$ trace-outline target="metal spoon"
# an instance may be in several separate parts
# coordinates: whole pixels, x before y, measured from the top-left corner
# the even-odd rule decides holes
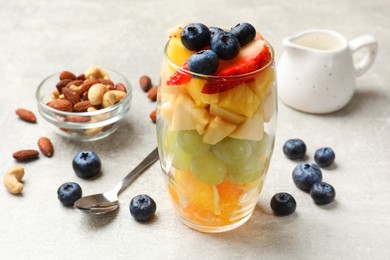
[[[119,206],[118,198],[118,194],[124,190],[136,177],[142,173],[159,158],[158,151],[156,147],[147,157],[128,174],[125,178],[120,181],[112,191],[86,196],[81,198],[74,203],[75,207],[83,211],[88,213],[99,214],[104,214],[116,210]]]

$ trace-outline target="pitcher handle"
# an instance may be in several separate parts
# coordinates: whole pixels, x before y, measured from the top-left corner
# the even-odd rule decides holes
[[[376,39],[373,36],[369,35],[364,35],[359,37],[358,37],[350,41],[349,42],[349,49],[351,50],[352,54],[363,48],[368,48],[368,53],[361,60],[354,64],[356,73],[356,76],[360,76],[366,72],[372,65],[375,59],[377,54],[378,46]]]

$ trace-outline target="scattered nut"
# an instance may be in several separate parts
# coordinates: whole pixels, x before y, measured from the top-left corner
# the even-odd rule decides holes
[[[150,100],[155,101],[157,100],[157,94],[158,88],[159,87],[155,86],[151,88],[148,92],[147,96]]]
[[[13,157],[18,161],[25,161],[29,160],[36,159],[38,158],[39,152],[36,150],[31,149],[27,149],[25,150],[20,150],[16,152],[13,153]]]
[[[75,80],[76,78],[76,76],[72,73],[68,71],[62,71],[60,74],[59,78],[61,79],[59,80],[67,79],[71,80]]]
[[[110,79],[109,75],[105,71],[100,68],[96,66],[89,66],[84,73],[86,79],[94,78],[99,79],[101,78],[106,79]]]
[[[21,182],[24,176],[24,168],[20,166],[16,166],[9,169],[8,169],[3,178],[3,182],[6,188],[10,193],[15,194],[20,194],[22,191],[24,186]]]
[[[20,117],[19,118],[27,122],[34,123],[36,123],[36,117],[34,113],[29,110],[22,108],[20,108],[16,110],[16,114]]]
[[[140,77],[139,82],[140,85],[144,92],[148,92],[152,87],[152,85],[151,78],[148,76],[144,75]]]
[[[84,72],[83,74],[80,74],[79,77],[78,75],[76,79],[82,80],[86,80]]]
[[[102,103],[104,93],[108,90],[107,86],[101,83],[99,83],[90,87],[89,91],[88,92],[88,99],[92,105],[98,105]]]
[[[156,109],[154,110],[150,113],[150,117],[153,122],[156,123]]]
[[[53,153],[54,153],[54,149],[52,144],[49,138],[45,137],[40,137],[38,141],[38,146],[40,150],[44,155],[48,157],[52,157]]]

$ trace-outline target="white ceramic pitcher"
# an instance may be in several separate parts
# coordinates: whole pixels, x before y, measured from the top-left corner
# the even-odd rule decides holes
[[[346,38],[339,33],[329,30],[309,30],[300,33],[294,36],[285,38],[283,42],[285,50],[280,59],[277,67],[278,73],[278,93],[281,100],[286,104],[293,108],[304,112],[322,114],[336,111],[344,107],[351,99],[354,93],[356,85],[355,79],[366,72],[374,62],[377,52],[377,41],[371,35],[365,35],[354,39],[348,42]],[[363,56],[359,61],[354,61],[353,54],[363,48],[367,49],[367,52],[360,51]]]

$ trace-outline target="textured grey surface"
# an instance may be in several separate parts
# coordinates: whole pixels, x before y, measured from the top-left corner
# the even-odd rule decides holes
[[[36,148],[37,139],[43,135],[52,139],[56,150],[53,158],[42,157],[26,164],[25,188],[22,196],[12,196],[0,185],[0,259],[133,259],[198,259],[254,259],[390,259],[390,220],[390,171],[390,80],[389,75],[390,37],[390,2],[386,0],[298,1],[223,1],[124,1],[57,1],[0,0],[0,71],[1,79],[0,112],[1,135],[0,148],[0,172],[1,176],[10,166],[18,165],[11,156],[14,151],[25,148]],[[243,227],[224,234],[204,234],[196,232],[178,222],[168,199],[158,163],[121,194],[119,214],[112,217],[92,218],[77,211],[63,207],[56,198],[56,189],[65,181],[78,181],[87,195],[108,190],[156,145],[155,128],[149,119],[149,113],[155,106],[139,88],[138,77],[147,73],[157,82],[167,28],[183,21],[199,21],[209,25],[228,27],[242,21],[250,21],[273,44],[278,58],[283,50],[281,43],[282,38],[306,29],[317,28],[333,29],[345,35],[349,39],[368,33],[377,38],[379,43],[379,55],[373,67],[357,81],[357,92],[349,105],[339,112],[321,116],[305,114],[292,110],[280,102],[276,145],[268,177],[253,216]],[[19,107],[26,107],[37,113],[34,92],[40,81],[49,74],[65,69],[79,71],[92,64],[116,70],[128,77],[134,88],[133,105],[122,126],[115,135],[94,143],[80,143],[68,141],[54,134],[40,116],[36,125],[21,122],[13,111]],[[323,171],[324,180],[334,185],[337,191],[336,201],[328,206],[315,206],[309,195],[295,188],[290,175],[296,163],[285,158],[281,149],[285,140],[294,137],[304,138],[308,147],[307,159],[312,161],[316,149],[322,146],[331,146],[336,152],[336,165]],[[75,153],[83,148],[95,150],[103,160],[103,176],[88,181],[77,178],[71,167],[71,161]],[[158,205],[156,217],[152,223],[140,224],[133,220],[128,211],[130,198],[140,193],[147,193],[155,199]],[[294,195],[298,204],[296,213],[288,217],[274,217],[269,207],[269,201],[273,194],[280,191],[286,191]]]

